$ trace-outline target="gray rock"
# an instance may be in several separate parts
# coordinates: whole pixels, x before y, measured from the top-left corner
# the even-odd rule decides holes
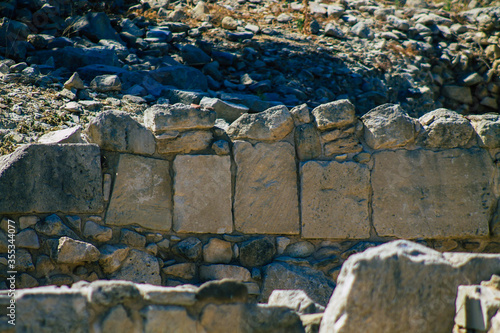
[[[315,246],[311,243],[307,241],[298,241],[298,242],[288,245],[283,253],[284,255],[299,258],[304,258],[309,256],[313,254],[315,250]]]
[[[64,236],[60,238],[57,244],[57,248],[53,250],[53,257],[58,263],[71,264],[81,264],[87,262],[93,262],[98,260],[100,256],[99,250],[92,244],[72,239]]]
[[[239,258],[242,265],[248,267],[253,267],[266,265],[272,261],[274,256],[276,252],[276,248],[273,242],[266,238],[259,238],[251,240],[242,243],[239,250],[240,254]]]
[[[123,19],[120,23],[120,27],[122,28],[122,32],[126,32],[136,37],[140,37],[139,38],[144,36],[144,31],[136,26],[133,21],[132,21],[128,19]]]
[[[314,302],[324,306],[327,304],[335,287],[335,283],[329,279],[321,272],[308,267],[291,265],[277,262],[279,263],[273,263],[265,267],[264,281],[263,281],[261,301],[267,301],[272,292],[279,289],[286,289],[303,290]]]
[[[163,268],[162,271],[165,275],[174,277],[175,278],[188,281],[194,279],[196,275],[197,269],[197,268],[196,264],[192,263],[181,263],[177,264],[174,264]]]
[[[170,104],[175,104],[179,103],[188,105],[193,104],[200,104],[201,99],[207,96],[207,94],[203,92],[197,91],[190,91],[175,89],[168,89],[164,88],[162,94],[162,96],[168,99]]]
[[[294,120],[295,126],[297,126],[303,124],[310,123],[312,119],[311,118],[309,108],[306,104],[301,104],[291,109],[290,112],[291,113]]]
[[[110,332],[116,330],[123,332],[130,330],[137,329],[137,327],[134,327],[134,323],[132,319],[128,315],[125,309],[122,305],[118,305],[111,309],[109,311],[102,320],[101,326],[102,332]]]
[[[120,242],[126,245],[133,247],[140,248],[144,248],[146,244],[146,237],[132,230],[126,229],[121,229]]]
[[[423,125],[424,133],[423,135],[424,145],[431,148],[444,148],[448,149],[466,146],[471,139],[474,133],[474,130],[468,119],[452,111],[445,109],[437,109],[426,114],[419,119],[419,122]]]
[[[89,302],[95,305],[105,306],[107,307],[128,302],[137,302],[141,296],[138,286],[131,282],[127,281],[116,281],[98,280],[89,284],[87,293]]]
[[[373,38],[373,33],[371,30],[369,25],[365,22],[362,21],[357,23],[351,28],[351,32],[355,35],[361,38]]]
[[[17,149],[14,153],[0,157],[0,192],[4,194],[0,200],[0,212],[5,213],[23,212],[50,213],[56,211],[71,213],[98,213],[103,209],[102,181],[100,157],[100,151],[97,145],[79,144],[48,145],[38,144],[30,144]]]
[[[90,87],[96,91],[101,92],[121,91],[122,87],[121,81],[117,75],[99,75],[101,76],[97,76],[90,82]]]
[[[144,332],[162,332],[167,330],[173,332],[197,332],[197,322],[189,315],[184,307],[178,306],[149,305],[140,311],[144,319]]]
[[[234,265],[215,264],[211,265],[204,265],[200,266],[200,278],[202,281],[217,280],[227,279],[231,279],[239,281],[251,281],[251,275],[249,270],[243,267]]]
[[[338,284],[325,312],[321,326],[320,332],[346,332],[359,331],[382,332],[451,332],[453,328],[453,320],[458,286],[462,284],[474,284],[489,278],[500,269],[500,256],[494,255],[455,253],[440,253],[418,244],[407,241],[394,241],[350,257],[344,264],[338,279]]]
[[[99,263],[103,270],[104,274],[109,274],[114,272],[119,269],[122,263],[128,255],[130,248],[122,244],[112,245],[107,244],[99,248],[101,254],[99,258]]]
[[[91,75],[88,76],[83,73],[83,67],[91,65],[110,66],[119,66],[119,60],[116,51],[99,47],[80,48],[68,46],[60,49],[38,51],[37,55],[42,63],[47,62],[50,58],[61,67],[65,67],[72,71],[78,70],[84,79],[90,79],[99,74]],[[117,68],[123,71],[121,68]]]
[[[153,134],[147,129],[131,117],[127,112],[111,110],[99,113],[95,119],[91,122],[86,130],[86,133],[91,143],[97,143],[102,149],[106,150],[146,155],[152,155],[155,151],[155,142]]]
[[[204,97],[199,104],[204,107],[211,108],[216,112],[218,118],[222,118],[230,123],[234,121],[244,114],[248,113],[249,108],[243,105],[241,105],[223,101],[217,98]]]
[[[204,108],[198,109],[187,105],[179,104],[170,105],[158,104],[145,110],[144,115],[144,122],[146,126],[156,134],[160,134],[171,131],[202,129],[209,129],[214,126],[216,118],[216,114],[213,110],[209,110]]]
[[[137,283],[146,283],[156,285],[161,285],[160,267],[157,258],[145,252],[134,249],[131,249],[127,257],[118,270],[110,275],[110,279],[131,281]]]
[[[172,192],[168,161],[126,154],[122,154],[119,159],[118,168],[113,190],[105,220],[106,224],[117,226],[132,225],[136,224],[148,229],[163,231],[169,231],[172,224]]]
[[[72,127],[66,129],[54,131],[45,134],[39,138],[38,142],[43,144],[60,143],[58,144],[67,143],[85,143],[82,137],[81,132],[81,127],[79,124],[78,126]]]
[[[211,238],[208,243],[203,246],[203,256],[204,262],[209,263],[220,263],[227,264],[233,259],[232,243],[216,238]]]
[[[304,291],[300,290],[274,290],[269,297],[268,304],[271,306],[282,306],[287,307],[292,309],[298,313],[303,314],[307,314],[323,312],[325,309],[324,307],[314,302]]]
[[[63,236],[67,236],[73,238],[79,238],[71,229],[66,226],[63,222],[56,214],[53,214],[48,216],[43,220],[40,221],[35,224],[35,230],[40,234],[51,237],[56,236],[60,237]]]
[[[19,232],[16,236],[16,243],[17,247],[21,248],[36,249],[40,248],[40,245],[38,237],[36,233],[33,229],[29,228],[28,228]]]
[[[194,45],[187,44],[182,46],[181,50],[181,54],[184,64],[191,66],[201,66],[206,64],[210,62],[211,60],[210,56],[208,55],[202,50]]]
[[[187,154],[191,152],[197,152],[205,150],[209,148],[212,142],[213,136],[212,132],[204,130],[200,131],[190,131],[180,132],[176,131],[168,132],[156,136],[157,146],[157,152],[160,154]]]
[[[35,268],[32,257],[29,251],[25,249],[17,249],[16,254],[15,270],[18,271],[33,271]]]
[[[325,26],[325,30],[324,35],[340,39],[343,39],[345,36],[344,32],[338,27],[333,24],[329,23]]]
[[[317,157],[321,156],[322,151],[322,147],[319,134],[314,125],[312,124],[305,124],[296,126],[294,136],[295,134],[295,144],[298,160],[304,161],[317,158]]]
[[[84,89],[85,87],[83,80],[80,77],[78,73],[79,72],[74,72],[72,76],[64,83],[64,88],[67,89],[71,90],[72,89]]]
[[[11,18],[6,17],[2,17],[0,24],[0,35],[4,38],[1,38],[0,46],[6,46],[10,47],[13,42],[17,40],[25,40],[31,32],[29,27],[24,23],[14,20],[9,19]]]
[[[479,146],[487,148],[496,148],[500,147],[500,118],[498,115],[488,114],[483,115],[479,115],[469,116],[473,126],[478,136],[478,140]]]
[[[355,108],[353,104],[348,100],[339,100],[332,102],[321,105],[312,110],[312,115],[314,116],[317,128],[322,131],[325,130],[345,127],[352,124],[356,121],[355,112]]]
[[[367,144],[374,149],[389,149],[404,146],[413,142],[417,134],[418,126],[418,121],[408,116],[404,110],[399,105],[389,104],[385,104],[371,110],[361,118],[365,127],[364,132],[364,136]]]
[[[122,42],[121,38],[111,25],[110,21],[106,13],[102,12],[90,12],[73,22],[71,26],[71,30],[77,33],[79,33],[85,36],[95,43],[102,39],[114,40],[120,42]]]
[[[188,66],[174,65],[175,66],[162,67],[158,69],[154,70],[150,72],[151,77],[158,82],[164,85],[169,85],[174,86],[180,89],[192,90],[196,90],[207,91],[207,81],[206,77],[202,73],[202,72],[194,68]]]
[[[450,98],[458,102],[468,104],[472,104],[473,100],[471,90],[469,87],[465,87],[452,85],[447,85],[442,88],[442,94],[446,97]]]
[[[202,245],[201,241],[197,238],[193,237],[189,237],[181,241],[172,247],[172,251],[176,254],[188,260],[196,261],[201,257],[202,253]]]

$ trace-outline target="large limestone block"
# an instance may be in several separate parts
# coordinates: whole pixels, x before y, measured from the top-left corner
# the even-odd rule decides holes
[[[146,126],[156,134],[160,134],[169,131],[184,130],[209,129],[214,126],[216,118],[216,113],[212,110],[201,108],[196,108],[186,105],[178,103],[173,105],[159,104],[153,106],[145,110],[144,115],[144,122]]]
[[[159,154],[186,154],[195,151],[199,151],[207,149],[212,141],[213,135],[211,131],[200,130],[202,131],[192,131],[178,132],[176,131],[156,136],[157,150]]]
[[[343,100],[339,100],[324,104],[321,105],[312,110],[312,115],[314,116],[317,128],[321,131],[336,128],[341,128],[350,125],[356,121],[355,108],[353,104],[349,100],[345,99]]]
[[[334,161],[310,161],[302,164],[300,172],[301,180],[302,236],[306,238],[368,238],[370,230],[369,217],[370,172],[367,166],[352,162],[339,163]]]
[[[32,289],[25,289],[18,294],[16,298],[16,331],[21,332],[38,332],[42,333],[63,332],[85,333],[90,331],[90,315],[87,306],[87,299],[79,290],[64,288],[51,287],[47,287]]]
[[[254,146],[247,142],[237,141],[234,145],[234,157],[237,165],[236,186],[234,204],[235,229],[243,233],[264,234],[298,234],[300,226],[298,210],[297,180],[294,148],[289,143],[281,142],[271,144],[259,143]]]
[[[385,151],[374,154],[374,167],[372,173],[373,201],[373,224],[379,236],[393,236],[403,238],[427,238],[481,236],[488,235],[488,223],[494,201],[492,190],[493,165],[489,156],[485,151],[478,149],[454,149],[436,152],[423,150],[408,151],[404,150],[394,151]]]
[[[170,231],[172,221],[171,182],[169,171],[169,162],[164,160],[155,159],[132,155],[124,154],[120,156],[117,174],[109,206],[106,217],[106,224],[109,225],[119,226],[136,224],[149,229],[165,231]]]
[[[160,267],[157,258],[148,253],[134,249],[131,249],[127,257],[124,261],[120,269],[111,275],[109,279],[131,281],[137,283],[144,283],[156,285],[161,285]]]
[[[100,155],[99,146],[91,144],[55,144],[51,145],[37,144],[30,144],[17,149],[14,153],[0,157],[0,213],[7,213],[50,213],[58,211],[68,213],[99,213],[103,208],[102,181]]]
[[[379,333],[386,332],[397,333],[452,332],[453,320],[455,312],[455,302],[458,286],[464,284],[474,284],[487,279],[500,270],[500,255],[494,255],[459,253],[440,253],[418,244],[407,241],[396,241],[366,250],[362,253],[351,256],[344,264],[338,279],[338,284],[331,298],[324,315],[320,330],[321,333],[364,332]]]
[[[232,233],[231,195],[231,162],[229,156],[204,155],[184,155],[175,157],[174,164],[174,231],[179,232],[210,233]]]

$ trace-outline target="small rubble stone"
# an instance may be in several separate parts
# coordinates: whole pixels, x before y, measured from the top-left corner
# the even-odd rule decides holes
[[[419,119],[419,121],[423,126],[425,139],[424,143],[427,147],[434,148],[444,148],[448,149],[466,146],[471,139],[474,132],[474,130],[468,119],[452,111],[445,109],[437,109],[426,114]]]
[[[133,247],[140,248],[144,248],[146,244],[146,237],[134,231],[127,229],[123,228],[125,229],[121,229],[121,231],[120,242],[126,245]]]
[[[204,262],[209,263],[220,263],[227,264],[233,259],[232,243],[216,238],[211,238],[208,243],[203,246],[203,256]]]
[[[90,240],[100,242],[105,242],[109,241],[112,237],[112,229],[104,226],[102,226],[92,221],[87,221],[83,230],[83,236],[90,239]]]
[[[241,264],[246,267],[252,267],[261,266],[267,264],[271,262],[276,252],[275,244],[266,238],[256,238],[258,239],[251,240],[244,242],[240,245],[239,256]]]
[[[340,100],[321,105],[312,110],[312,115],[314,116],[317,128],[322,131],[327,129],[340,128],[347,126],[354,123],[356,121],[354,105],[348,100]]]
[[[183,280],[192,280],[196,275],[197,269],[196,264],[192,263],[178,263],[180,264],[176,264],[168,266],[163,268],[162,271],[165,275],[172,276],[175,278],[179,278]]]
[[[201,241],[197,238],[193,237],[189,237],[181,241],[172,247],[172,251],[176,254],[188,260],[196,261],[201,257],[202,253],[202,245]]]
[[[121,81],[117,75],[103,75],[99,76],[97,76],[91,81],[90,86],[90,87],[96,91],[100,92],[104,92],[121,91],[122,87]]]
[[[130,248],[124,245],[120,244],[112,245],[107,244],[99,248],[101,254],[99,258],[99,263],[102,268],[104,273],[109,274],[114,272],[119,269],[122,263],[128,255]]]
[[[227,279],[233,279],[239,281],[251,281],[251,274],[249,270],[243,267],[234,265],[214,264],[212,265],[204,265],[200,266],[200,279],[203,281]]]
[[[74,72],[72,76],[64,83],[64,88],[67,89],[72,90],[70,89],[75,89],[79,90],[80,89],[84,89],[85,87],[83,80],[80,77],[78,73],[79,72]]]
[[[92,244],[72,239],[68,237],[61,237],[59,240],[55,257],[58,263],[77,264],[88,262],[93,262],[98,260],[100,256],[99,250]]]
[[[131,281],[137,283],[146,283],[156,285],[160,285],[161,283],[160,269],[158,259],[150,254],[145,252],[134,249],[131,249],[122,264],[120,268],[109,276],[111,279]]]
[[[29,228],[27,228],[19,232],[16,236],[16,243],[17,247],[21,248],[36,249],[40,248],[40,244],[39,239],[36,233],[33,229]]]

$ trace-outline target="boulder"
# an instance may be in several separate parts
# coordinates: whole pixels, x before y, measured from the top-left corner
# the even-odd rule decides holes
[[[132,225],[136,224],[148,229],[164,231],[169,231],[172,223],[172,192],[168,161],[127,154],[122,154],[119,159],[118,168],[110,201],[105,220],[105,224],[116,226]]]
[[[356,121],[355,108],[353,104],[349,100],[343,99],[345,100],[339,100],[321,105],[312,110],[312,114],[314,117],[317,128],[322,131],[325,130],[345,127],[352,124]]]
[[[244,114],[231,124],[227,130],[228,135],[234,140],[243,140],[245,139],[263,141],[278,141],[283,139],[294,129],[294,121],[288,109],[284,106],[276,106],[256,114]]]
[[[216,115],[214,111],[203,108],[194,108],[194,107],[178,103],[173,105],[163,104],[157,104],[149,108],[144,111],[144,122],[146,127],[158,135],[166,132],[190,130],[195,130],[210,129],[215,125]]]
[[[478,142],[479,146],[486,148],[496,148],[500,147],[500,116],[492,114],[487,114],[483,115],[478,115],[468,116],[478,136]]]
[[[74,71],[80,68],[91,65],[98,65],[115,66],[120,70],[126,72],[119,67],[119,60],[115,50],[107,49],[100,47],[95,47],[81,48],[70,46],[66,46],[66,47],[58,49],[38,51],[37,55],[42,63],[47,62],[51,57],[59,67],[64,67],[72,71]],[[95,74],[89,78],[90,75],[85,75],[79,70],[78,70],[84,79],[88,79],[100,74]]]
[[[202,49],[190,44],[182,45],[181,51],[181,55],[184,64],[191,66],[201,66],[206,64],[211,61],[211,57],[205,53]]]
[[[174,65],[172,66],[162,67],[158,69],[154,70],[150,72],[151,77],[158,82],[164,85],[169,85],[174,86],[180,89],[197,90],[206,91],[208,86],[206,77],[204,76],[202,72],[192,67],[179,65]]]
[[[161,285],[160,267],[157,258],[145,252],[134,249],[131,249],[127,257],[118,270],[110,275],[110,279],[131,281],[137,283],[146,283],[156,285]]]
[[[102,179],[99,146],[90,144],[30,144],[19,148],[12,154],[0,157],[0,191],[2,195],[0,199],[0,213],[51,213],[57,211],[68,213],[97,213],[103,210]]]
[[[152,155],[155,151],[155,140],[153,134],[147,129],[131,117],[129,113],[121,111],[111,110],[99,113],[86,129],[86,133],[90,142],[98,144],[101,148],[105,150],[122,152],[145,155]]]
[[[417,134],[419,125],[416,120],[408,116],[404,110],[399,105],[389,104],[384,104],[371,110],[361,118],[365,127],[364,132],[364,137],[368,145],[374,149],[390,149],[404,146],[413,142]]]
[[[469,142],[474,134],[474,130],[468,119],[456,112],[445,109],[439,109],[432,111],[419,118],[419,121],[423,126],[424,133],[422,138],[424,146],[431,148],[443,148],[448,149],[466,146]]]
[[[114,30],[108,17],[106,13],[102,12],[90,12],[85,15],[81,17],[71,24],[71,29],[73,32],[81,34],[89,39],[94,42],[97,42],[102,39],[109,40],[114,40],[119,42],[123,42],[122,41],[118,33]]]
[[[455,101],[466,104],[471,104],[473,103],[473,99],[471,89],[470,87],[457,86],[453,85],[447,85],[442,88],[442,93],[444,96],[449,98]]]
[[[489,232],[488,224],[495,201],[492,180],[494,167],[489,154],[481,149],[461,149],[457,148],[435,152],[427,150],[417,150],[411,151],[403,150],[378,152],[373,155],[374,165],[371,176],[373,192],[373,224],[379,236],[387,236],[403,238],[441,238],[486,236]]]
[[[235,161],[237,166],[236,183],[234,202],[234,224],[237,231],[245,233],[262,234],[298,234],[300,229],[298,210],[297,179],[294,148],[288,143],[284,142],[271,143],[258,143],[254,146],[247,142],[241,141],[236,141],[233,148]]]
[[[204,107],[211,108],[216,112],[217,118],[221,118],[231,123],[238,119],[242,115],[248,113],[249,109],[247,106],[242,105],[224,101],[217,98],[204,97],[199,104]]]
[[[59,143],[57,144],[68,143],[85,143],[81,135],[81,129],[82,129],[80,125],[64,129],[50,132],[45,134],[38,139],[38,143],[48,144]]]
[[[412,242],[400,240],[369,249],[362,253],[351,256],[344,264],[338,279],[338,284],[326,309],[320,329],[320,333],[363,332],[389,332],[394,333],[405,332],[451,332],[453,328],[453,320],[458,286],[462,284],[473,284],[488,279],[500,269],[500,258],[498,254],[493,255],[458,253],[441,253]]]

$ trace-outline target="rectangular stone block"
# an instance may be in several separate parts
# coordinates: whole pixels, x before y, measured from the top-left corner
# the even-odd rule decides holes
[[[135,155],[121,154],[119,160],[118,169],[106,217],[106,224],[115,226],[134,225],[139,225],[150,230],[168,231],[171,229],[172,221],[172,192],[171,178],[169,172],[169,161],[150,158]]]
[[[100,213],[103,209],[103,194],[100,155],[100,150],[98,146],[93,144],[30,144],[17,149],[14,153],[0,157],[0,213],[50,213],[54,212],[75,213]]]
[[[488,153],[480,149],[451,149],[442,151],[413,150],[382,151],[374,154],[374,167],[372,173],[373,201],[373,224],[379,236],[393,236],[403,238],[432,238],[478,236],[487,236],[489,231],[488,224],[495,200],[492,192],[493,164]]]
[[[229,156],[204,155],[178,155],[174,161],[174,231],[190,233],[231,233],[233,229],[231,206],[231,162]]]
[[[353,239],[368,238],[370,234],[369,214],[370,170],[364,165],[352,162],[341,163],[333,161],[310,161],[302,164],[300,172],[301,180],[302,237],[307,238],[346,238]]]
[[[295,158],[295,152],[293,146],[286,142],[279,142],[270,144],[264,143],[258,143],[254,146],[246,141],[235,141],[234,146],[234,157],[237,165],[236,186],[234,204],[235,229],[244,233],[269,234],[298,234],[300,230],[298,207],[297,178]]]

